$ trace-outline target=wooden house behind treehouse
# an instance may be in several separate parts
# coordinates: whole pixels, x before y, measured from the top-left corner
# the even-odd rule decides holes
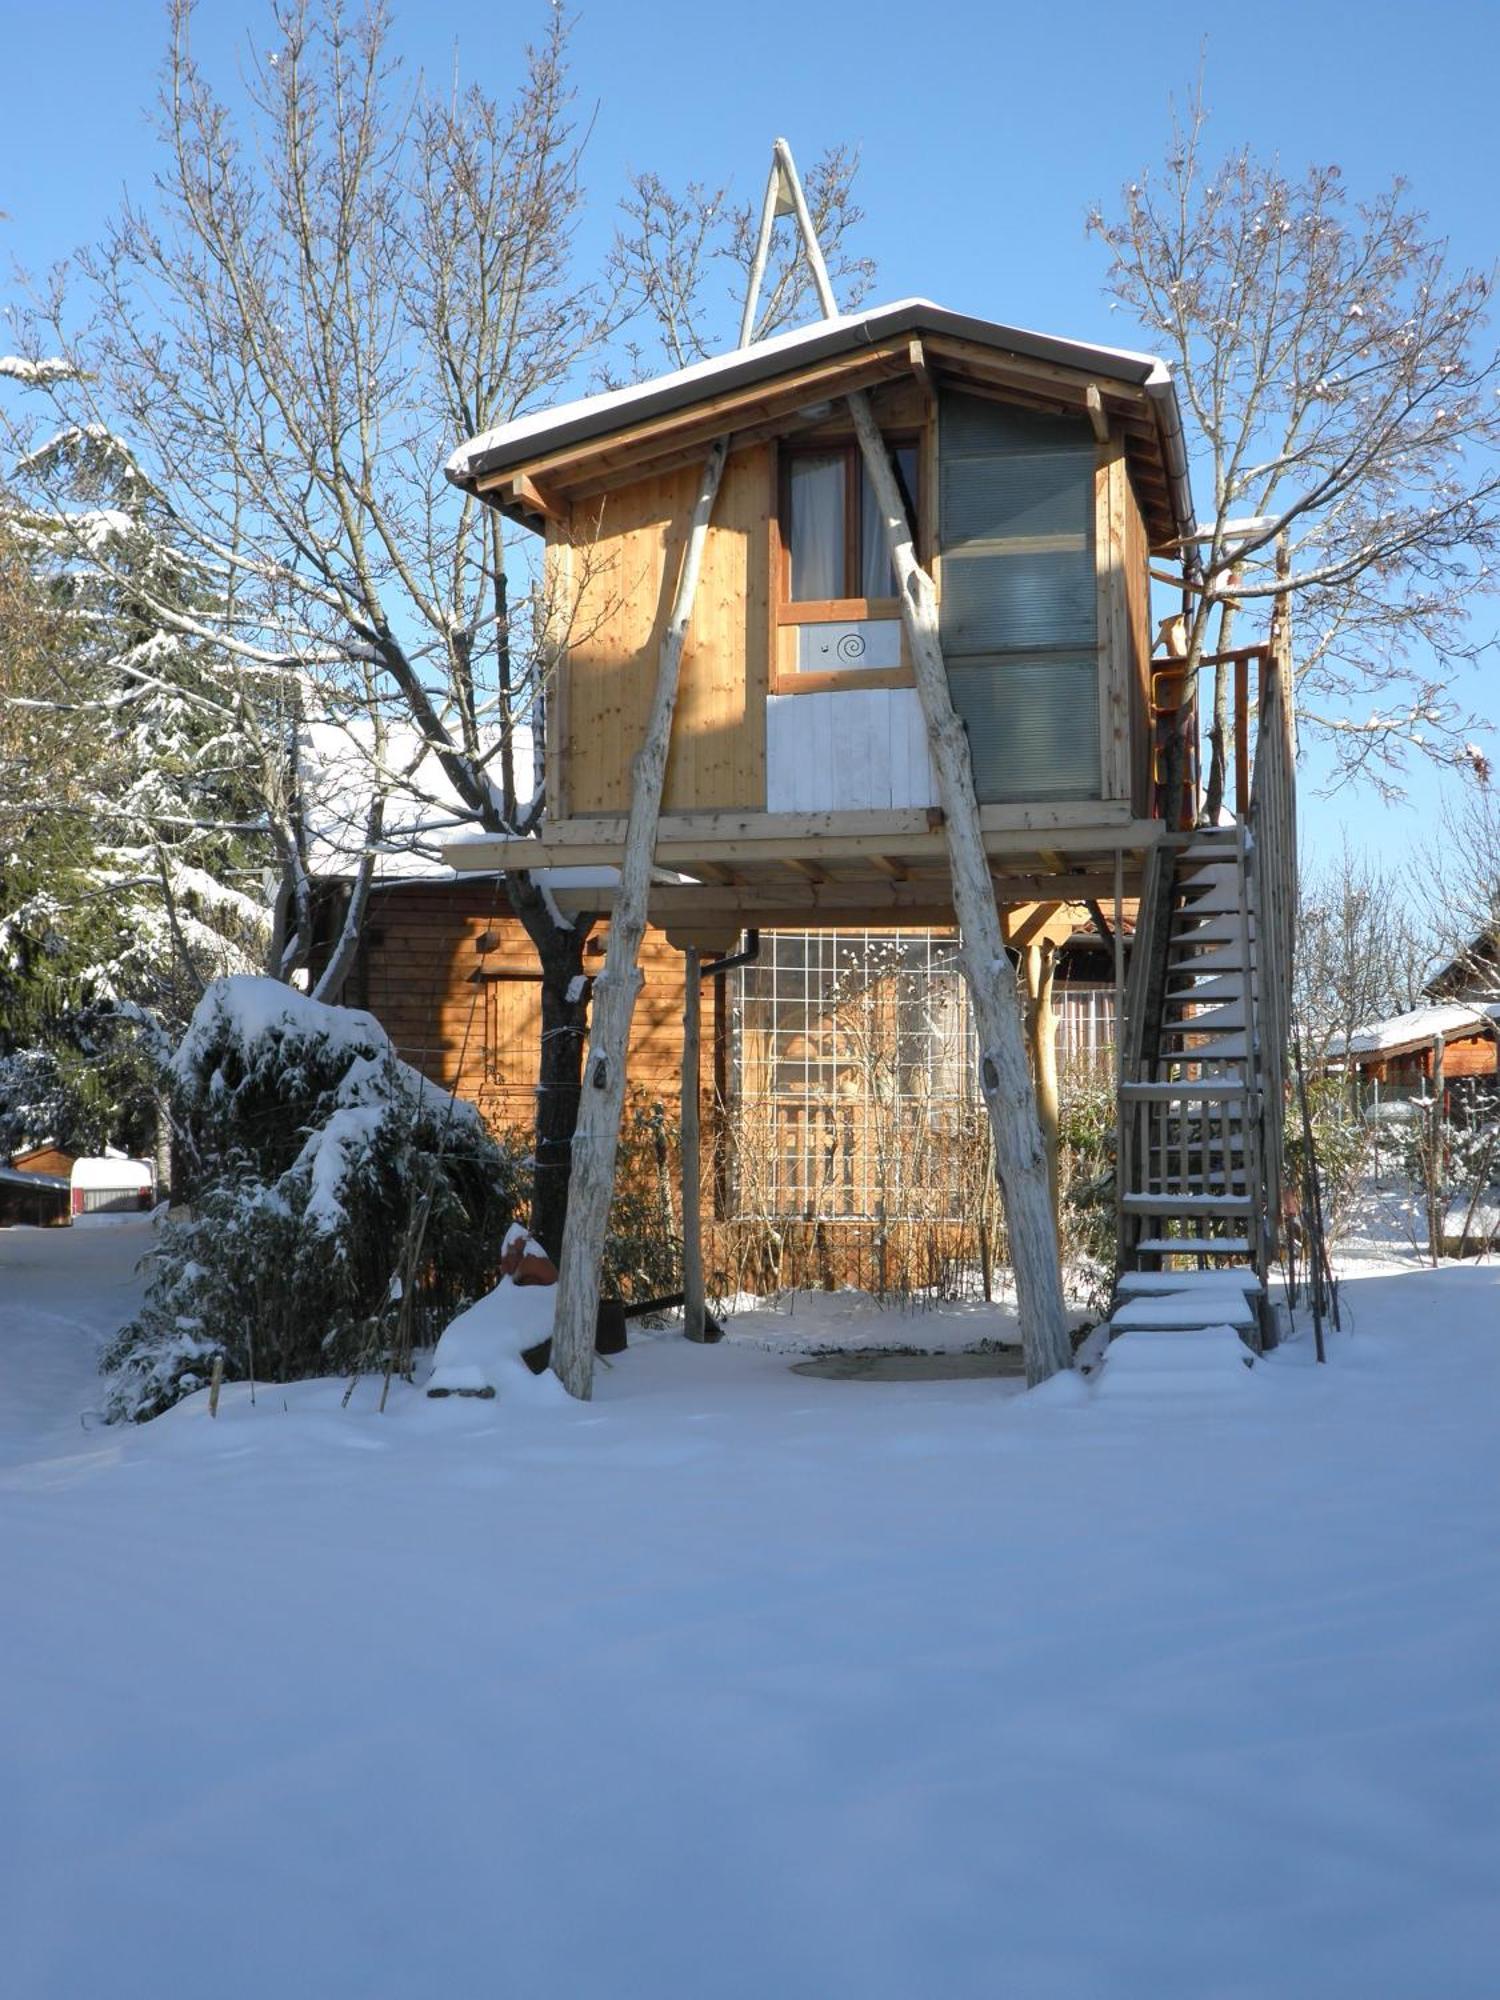
[[[987,853],[1011,930],[1055,905],[1063,936],[1093,899],[1134,894],[1161,824],[1154,766],[1148,562],[1153,552],[1177,551],[1193,526],[1180,419],[1169,375],[1149,357],[1028,333],[910,300],[789,333],[647,383],[527,417],[469,442],[452,457],[449,478],[542,536],[555,658],[546,763],[547,814],[538,839],[472,841],[449,855],[460,869],[615,864],[699,467],[711,441],[727,433],[733,443],[712,521],[683,664],[657,846],[651,917],[677,941],[723,946],[743,927],[951,923],[951,890],[927,738],[878,516],[842,396],[864,388],[894,456],[910,524],[940,593],[942,646],[955,706],[968,731]]]

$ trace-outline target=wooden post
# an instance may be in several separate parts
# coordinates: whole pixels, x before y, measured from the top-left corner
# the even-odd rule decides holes
[[[968,738],[953,705],[941,648],[935,587],[918,561],[890,457],[863,391],[848,399],[863,457],[881,511],[938,783],[960,940],[960,952],[979,1036],[981,1089],[991,1122],[1008,1228],[1028,1383],[1036,1384],[1071,1363],[1047,1160],[1027,1057],[1015,979],[1005,948],[982,836]]]
[[[630,1026],[642,980],[638,960],[646,923],[652,865],[682,659],[712,513],[729,450],[728,436],[715,442],[703,467],[671,613],[659,651],[657,679],[644,740],[632,766],[632,787],[620,883],[611,920],[604,970],[594,981],[592,1023],[572,1156],[568,1212],[561,1249],[551,1366],[571,1395],[590,1398],[603,1256],[624,1098]],[[742,315],[739,346],[750,342],[783,177],[780,164],[786,143],[778,139],[766,188],[753,268]],[[683,1213],[697,1214],[697,1189]]]
[[[705,1288],[702,1247],[701,1185],[700,1068],[701,1032],[701,953],[695,945],[684,951],[684,993],[680,1139],[682,1183],[681,1197],[683,1252],[684,1329],[687,1339],[702,1342],[705,1337]]]
[[[960,952],[979,1038],[981,1090],[990,1119],[1009,1235],[1028,1384],[1037,1384],[1072,1362],[1044,1145],[1028,1063],[1015,978],[1006,952],[983,840],[967,733],[953,706],[941,647],[935,585],[919,562],[889,452],[863,390],[846,399],[881,515],[938,783],[960,938]],[[790,150],[780,138],[775,142],[825,316],[837,317],[837,303]]]
[[[1057,1019],[1052,1003],[1057,953],[1050,939],[1042,939],[1025,946],[1023,961],[1028,1000],[1027,1025],[1039,1123],[1046,1151],[1054,1224],[1060,1228],[1059,1141],[1060,1116],[1057,1059]]]
[[[573,1150],[568,1213],[563,1236],[553,1334],[552,1368],[571,1394],[584,1400],[591,1397],[595,1333],[601,1286],[601,1270],[625,1091],[630,1026],[642,979],[637,960],[646,925],[651,873],[681,664],[713,508],[728,452],[727,437],[713,445],[702,471],[671,612],[660,649],[656,684],[644,740],[633,762],[631,795],[620,881],[610,925],[604,970],[594,980],[591,1030]]]

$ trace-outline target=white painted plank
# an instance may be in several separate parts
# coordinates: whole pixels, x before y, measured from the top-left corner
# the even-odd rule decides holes
[[[812,812],[832,810],[888,810],[927,806],[936,802],[936,787],[920,705],[915,690],[878,688],[824,691],[767,698],[767,810],[771,812]]]

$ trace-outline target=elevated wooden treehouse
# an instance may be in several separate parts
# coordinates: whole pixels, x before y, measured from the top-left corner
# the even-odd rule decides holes
[[[894,467],[916,557],[934,582],[947,688],[967,736],[984,855],[1006,943],[1018,951],[1092,920],[1113,945],[1121,985],[1130,915],[1138,909],[1122,1091],[1122,1261],[1128,1268],[1263,1261],[1270,1211],[1258,1182],[1280,1142],[1258,1143],[1257,1033],[1286,1017],[1281,998],[1255,999],[1250,984],[1284,979],[1283,961],[1253,956],[1262,833],[1250,813],[1229,835],[1189,836],[1191,774],[1163,752],[1193,713],[1179,673],[1157,685],[1151,654],[1150,561],[1190,562],[1194,525],[1178,406],[1169,373],[1152,358],[1006,328],[913,299],[768,340],[648,383],[525,418],[465,444],[448,466],[453,481],[543,537],[553,643],[546,753],[546,813],[539,835],[456,846],[448,856],[460,869],[619,869],[632,787],[706,453],[727,438],[727,457],[706,531],[672,719],[648,915],[686,950],[726,949],[745,928],[953,924],[955,901],[941,805],[888,538],[844,398],[864,391]],[[1241,1003],[1184,964],[1231,915],[1244,934],[1212,976],[1249,982]],[[557,878],[561,905],[607,912],[614,892]],[[1258,1205],[1235,1233],[1217,1226],[1253,1178]],[[1276,674],[1265,672],[1261,696],[1275,707]],[[1186,1218],[1215,1224],[1188,1237]]]

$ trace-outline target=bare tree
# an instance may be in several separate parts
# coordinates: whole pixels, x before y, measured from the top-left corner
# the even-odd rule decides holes
[[[206,587],[202,608],[161,600],[148,607],[161,626],[212,646],[242,676],[364,746],[367,765],[361,863],[334,969],[347,970],[392,791],[426,807],[429,832],[525,832],[544,808],[537,774],[549,659],[567,608],[545,604],[505,544],[502,518],[445,485],[439,467],[455,440],[508,420],[556,389],[612,328],[615,316],[570,271],[571,240],[582,198],[561,11],[524,58],[508,104],[475,87],[438,94],[402,74],[390,54],[382,6],[348,18],[336,0],[275,0],[272,47],[249,52],[239,115],[216,94],[191,52],[192,0],[174,0],[158,122],[165,158],[150,205],[129,201],[97,250],[81,257],[83,312],[59,276],[39,303],[28,329],[28,353],[60,360],[36,378],[63,429],[122,434]],[[541,883],[517,874],[506,887],[541,959],[543,1036],[538,1121],[537,1230],[555,1245],[560,1232],[585,1009],[582,953],[591,922],[564,918]],[[293,832],[282,838],[271,958],[281,971],[304,960],[311,933],[306,856]]]
[[[650,172],[637,174],[621,204],[621,218],[608,266],[611,282],[637,325],[644,322],[655,338],[651,344],[638,337],[625,348],[635,372],[646,369],[648,346],[654,344],[672,367],[686,366],[724,348],[721,336],[740,320],[755,256],[758,216],[754,203],[732,199],[729,184],[689,183],[680,195]],[[864,216],[852,196],[859,158],[852,149],[836,144],[819,157],[806,176],[806,198],[843,311],[853,311],[867,295],[874,280],[874,261],[854,254],[850,240]],[[773,237],[750,338],[760,341],[821,311],[815,283],[793,233],[787,230]]]
[[[1212,165],[1205,159],[1202,87],[1185,121],[1175,118],[1162,174],[1129,183],[1112,218],[1096,207],[1088,221],[1111,255],[1108,290],[1168,352],[1197,434],[1188,447],[1209,472],[1210,505],[1202,546],[1202,585],[1187,614],[1187,655],[1193,667],[1206,652],[1228,648],[1235,610],[1291,598],[1296,604],[1301,716],[1327,735],[1343,773],[1361,772],[1391,790],[1413,751],[1460,764],[1474,757],[1451,688],[1455,669],[1481,649],[1467,617],[1476,593],[1489,591],[1500,526],[1500,360],[1487,332],[1488,276],[1456,267],[1399,180],[1366,202],[1352,199],[1336,166],[1311,167],[1295,180],[1245,148]],[[1225,691],[1221,674],[1216,704],[1214,788],[1223,792]],[[1279,572],[1272,557],[1280,540],[1288,556]]]
[[[1321,867],[1304,866],[1299,885],[1295,1001],[1304,1061],[1309,1071],[1320,1071],[1332,1046],[1344,1046],[1358,1029],[1375,1020],[1413,1008],[1420,1003],[1422,983],[1431,962],[1432,937],[1399,878],[1383,871],[1345,843],[1337,859]]]
[[[1412,858],[1407,871],[1412,899],[1423,915],[1432,940],[1432,997],[1491,1003],[1500,999],[1500,802],[1485,766],[1473,781],[1443,799],[1433,835]]]

